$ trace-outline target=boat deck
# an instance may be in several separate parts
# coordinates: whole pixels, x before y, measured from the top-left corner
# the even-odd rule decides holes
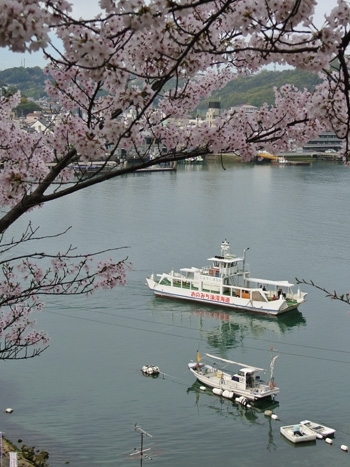
[[[178,288],[183,289],[198,291],[199,287],[193,285],[191,282],[187,281],[177,280],[173,280],[173,286]],[[232,289],[227,289],[227,285],[222,292],[222,295],[227,296],[240,297],[239,293],[237,293]],[[297,305],[297,300],[293,299],[288,299],[287,297],[286,302],[288,307]],[[163,278],[160,283],[162,285],[171,286],[171,282],[168,278]],[[200,290],[203,292],[210,293],[218,293],[218,291],[216,290],[205,288],[204,287]],[[240,298],[250,298],[249,293],[244,295]],[[236,286],[238,290],[237,291],[244,289],[243,287]],[[274,299],[268,296],[268,301],[274,301]]]

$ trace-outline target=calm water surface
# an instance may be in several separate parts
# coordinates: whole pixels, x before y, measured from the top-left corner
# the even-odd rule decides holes
[[[334,163],[316,163],[309,167],[288,167],[228,165],[224,171],[219,164],[181,168],[175,173],[149,173],[129,175],[48,205],[31,216],[33,223],[41,225],[42,234],[52,234],[74,226],[64,238],[42,242],[41,248],[56,250],[73,243],[80,252],[127,246],[118,253],[120,258],[128,257],[134,266],[125,287],[92,296],[49,299],[45,312],[38,316],[38,327],[47,329],[52,339],[50,347],[41,357],[23,362],[3,362],[0,375],[2,406],[15,408],[13,415],[1,414],[1,430],[15,442],[21,437],[28,444],[50,451],[50,466],[57,467],[68,464],[74,467],[139,465],[140,461],[129,454],[140,445],[140,436],[133,428],[136,422],[154,437],[144,439],[152,458],[148,465],[191,466],[235,465],[246,466],[341,466],[348,465],[350,455],[340,450],[340,444],[350,445],[349,389],[350,385],[350,309],[343,304],[331,301],[314,288],[302,287],[309,293],[307,302],[299,310],[277,319],[269,319],[220,309],[156,298],[145,288],[145,275],[188,266],[204,266],[211,255],[219,254],[220,242],[227,237],[237,255],[249,246],[248,259],[253,276],[294,281],[295,277],[315,280],[320,286],[345,292],[349,291],[350,170]],[[265,417],[262,410],[246,411],[229,401],[200,390],[187,368],[188,361],[195,358],[196,349],[268,369],[272,345],[279,353],[274,375],[281,390],[274,410],[281,420],[275,421]],[[321,441],[311,445],[294,447],[279,434],[280,425],[295,423],[306,418],[327,424],[338,430],[332,447]],[[156,379],[144,377],[139,370],[143,364],[157,364],[165,375]]]

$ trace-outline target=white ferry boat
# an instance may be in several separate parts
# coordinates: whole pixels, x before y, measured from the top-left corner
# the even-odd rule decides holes
[[[211,265],[200,268],[195,267],[183,268],[178,272],[171,271],[167,273],[158,274],[156,279],[154,274],[146,278],[146,285],[154,292],[156,296],[169,298],[189,300],[208,305],[214,305],[274,316],[295,309],[305,301],[306,293],[299,290],[293,291],[293,285],[287,281],[276,281],[264,279],[251,278],[248,266],[245,259],[247,247],[240,258],[230,252],[230,243],[226,240],[221,243],[221,254],[208,259]]]

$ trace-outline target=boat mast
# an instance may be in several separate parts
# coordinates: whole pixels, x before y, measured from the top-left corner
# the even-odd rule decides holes
[[[245,261],[246,251],[249,250],[249,247],[248,247],[244,249],[243,252],[243,272],[245,272]]]
[[[244,286],[246,286],[246,274],[247,274],[245,270],[246,251],[249,250],[249,247],[248,247],[243,250],[243,254],[242,271],[242,277]],[[249,270],[248,272],[248,277],[249,275]]]

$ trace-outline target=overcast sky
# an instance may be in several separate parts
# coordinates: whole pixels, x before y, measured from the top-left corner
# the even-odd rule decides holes
[[[6,49],[0,48],[0,70],[4,70],[8,68],[24,66],[27,67],[31,67],[38,66],[43,67],[47,64],[40,51],[34,54],[22,54],[10,52]],[[98,0],[71,0],[73,7],[73,14],[77,17],[91,18],[97,14],[99,10],[98,5]],[[316,19],[318,24],[322,24],[322,19],[325,12],[329,12],[332,7],[336,4],[336,0],[318,0],[318,7],[316,13]]]

